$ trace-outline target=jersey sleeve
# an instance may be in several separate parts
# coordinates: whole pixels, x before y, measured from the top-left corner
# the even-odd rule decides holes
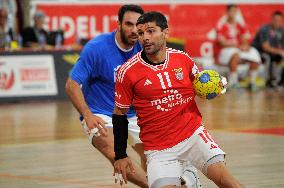
[[[117,78],[116,76],[115,91],[115,105],[119,107],[120,108],[128,108],[131,106],[133,99],[133,90],[131,80],[127,77],[128,75],[124,72],[123,65],[118,71]]]
[[[262,27],[260,30],[259,35],[260,42],[261,44],[265,42],[268,42],[269,40],[269,33],[267,28],[266,27]]]
[[[226,40],[226,34],[225,36],[226,30],[226,28],[224,24],[223,24],[219,26],[217,26],[216,31],[217,37],[217,41],[220,41],[218,42]]]
[[[83,85],[88,82],[91,76],[95,76],[97,69],[96,71],[95,64],[97,63],[98,59],[96,54],[97,54],[96,50],[90,45],[87,44],[81,53],[79,58],[74,66],[71,71],[69,76],[70,76],[71,79],[75,81],[80,85],[80,84],[84,84]]]
[[[199,69],[198,67],[192,58],[186,53],[186,59],[187,63],[189,66],[189,77],[191,81],[193,81],[198,73],[199,73]]]

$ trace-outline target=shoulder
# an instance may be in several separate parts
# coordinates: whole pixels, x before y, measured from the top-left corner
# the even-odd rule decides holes
[[[191,67],[195,65],[195,62],[193,58],[187,53],[183,51],[170,48],[168,48],[167,51],[169,53],[170,61],[174,63],[175,63],[179,62],[182,66],[189,67]]]
[[[122,82],[123,80],[126,76],[126,75],[131,74],[137,74],[137,71],[133,71],[134,69],[138,70],[135,67],[135,65],[138,65],[140,61],[139,59],[141,58],[141,51],[139,52],[135,55],[122,65],[121,66],[118,71],[117,80],[117,81]]]
[[[83,49],[83,52],[87,52],[90,51],[94,53],[97,52],[102,51],[107,48],[109,48],[112,43],[112,33],[106,33],[99,35],[95,37],[86,43],[86,44]]]
[[[262,25],[260,28],[260,32],[267,32],[271,29],[271,25],[269,24],[265,24],[267,25]]]
[[[86,45],[93,46],[97,46],[101,48],[107,45],[112,44],[113,40],[113,32],[109,32],[111,33],[104,33],[97,36],[90,40]]]
[[[188,58],[192,60],[192,56],[191,58],[190,55],[187,53],[183,51],[171,48],[167,48],[167,53],[168,53],[173,56],[178,57],[184,58]]]

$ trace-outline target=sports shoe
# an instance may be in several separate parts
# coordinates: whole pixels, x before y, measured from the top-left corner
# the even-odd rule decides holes
[[[181,181],[181,185],[185,185],[188,188],[202,188],[202,187],[199,176],[198,175],[196,168],[190,165],[191,166],[187,166],[183,173],[184,174],[180,177]]]

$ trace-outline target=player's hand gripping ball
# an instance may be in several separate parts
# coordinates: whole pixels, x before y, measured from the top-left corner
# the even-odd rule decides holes
[[[194,81],[193,84],[194,90],[195,88],[196,95],[203,99],[208,99],[208,100],[212,99],[221,94],[223,94],[226,92],[226,88],[225,87],[227,83],[226,78],[221,76],[219,73],[213,70],[206,70],[199,72],[196,76]]]

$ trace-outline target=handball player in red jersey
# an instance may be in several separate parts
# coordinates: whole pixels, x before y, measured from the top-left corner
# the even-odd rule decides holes
[[[225,154],[213,139],[202,124],[202,118],[195,101],[195,92],[193,88],[192,83],[199,70],[187,53],[166,47],[166,39],[168,38],[169,32],[167,21],[164,15],[158,12],[149,12],[139,17],[136,26],[140,41],[143,47],[143,51],[139,52],[124,64],[120,68],[117,75],[115,95],[115,107],[112,119],[113,123],[115,159],[114,170],[117,177],[121,177],[127,182],[126,172],[133,171],[132,162],[128,157],[126,152],[127,140],[127,131],[128,123],[126,114],[130,106],[134,105],[138,118],[138,124],[140,127],[140,137],[144,146],[144,152],[147,158],[147,166],[148,184],[150,188],[173,187],[185,187],[181,182],[181,178],[184,174],[183,163],[189,162],[201,171],[219,187],[234,188],[242,187],[238,181],[232,177],[225,165]]]

